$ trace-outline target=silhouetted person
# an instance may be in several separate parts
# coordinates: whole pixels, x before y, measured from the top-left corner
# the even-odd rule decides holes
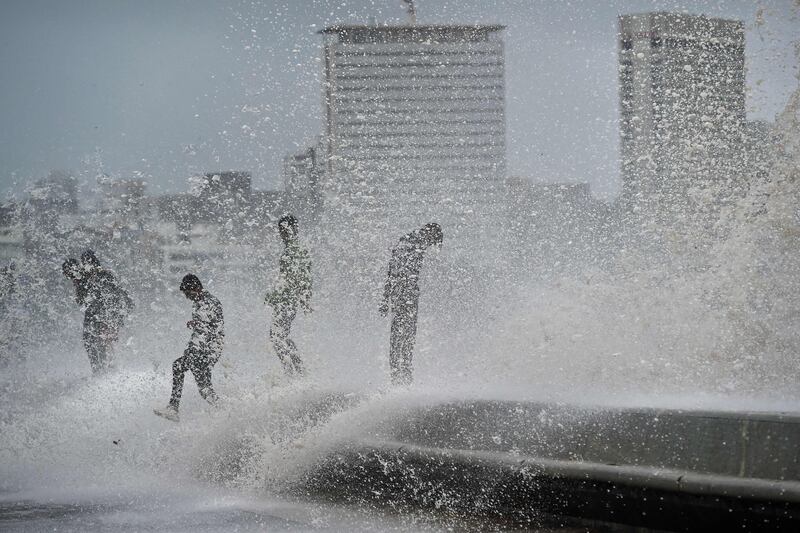
[[[190,341],[183,355],[172,364],[173,380],[171,397],[166,409],[154,409],[155,414],[176,422],[179,420],[179,409],[183,386],[185,372],[191,371],[197,384],[201,396],[212,405],[216,404],[218,399],[211,382],[211,369],[221,356],[224,342],[224,322],[222,306],[218,299],[204,289],[198,277],[193,274],[186,274],[182,280],[180,290],[194,305],[191,319],[186,326],[192,330]]]
[[[266,294],[265,303],[273,308],[273,319],[270,331],[270,338],[287,375],[302,374],[304,370],[302,362],[298,356],[295,344],[289,337],[292,323],[300,306],[306,313],[311,312],[310,301],[312,293],[311,264],[308,252],[297,243],[298,231],[298,224],[294,215],[285,215],[279,220],[278,229],[285,246],[279,261],[279,275],[277,287]]]
[[[62,265],[62,271],[67,278],[72,280],[76,293],[76,302],[84,308],[83,340],[93,374],[107,369],[110,363],[110,352],[113,345],[117,340],[125,319],[134,306],[128,294],[119,284],[113,274],[102,266],[93,251],[87,250],[81,256],[80,262],[72,258],[66,260]]]
[[[394,385],[408,385],[413,381],[411,365],[416,334],[419,294],[419,277],[425,253],[431,245],[441,246],[443,238],[441,227],[435,223],[430,223],[400,238],[398,245],[392,251],[384,291],[383,300],[379,309],[383,317],[392,312],[390,340],[390,358],[391,379]]]

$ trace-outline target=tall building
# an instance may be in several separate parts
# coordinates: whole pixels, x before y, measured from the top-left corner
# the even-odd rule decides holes
[[[506,165],[505,142],[504,51],[500,32],[504,27],[495,25],[461,26],[410,25],[406,26],[336,26],[323,29],[324,41],[326,129],[326,209],[340,212],[352,223],[364,222],[379,232],[382,227],[394,234],[436,219],[451,236],[468,227],[471,236],[476,228],[485,227],[499,209],[500,193]]]
[[[285,157],[283,167],[284,187],[286,199],[285,203],[287,211],[297,216],[301,223],[305,225],[315,225],[321,213],[322,203],[320,187],[322,178],[324,174],[324,149],[321,145],[317,144],[300,153],[291,155]]]
[[[657,222],[672,221],[687,214],[713,210],[729,193],[730,186],[726,181],[736,174],[735,164],[740,150],[745,114],[744,28],[742,22],[682,14],[658,12],[623,16],[619,18],[619,64],[623,197],[627,205],[647,213]]]
[[[100,181],[101,196],[99,207],[99,211],[113,219],[118,223],[125,224],[131,224],[143,228],[146,215],[146,204],[145,200],[146,182],[139,179],[109,179]]]
[[[49,217],[54,213],[59,214],[75,214],[78,210],[78,189],[77,180],[70,172],[54,170],[49,173],[48,177],[37,180],[32,188],[28,189],[29,196],[28,201],[31,207]]]

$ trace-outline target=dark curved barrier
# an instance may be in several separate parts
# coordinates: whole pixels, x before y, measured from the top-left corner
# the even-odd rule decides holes
[[[558,516],[666,530],[686,531],[721,527],[739,530],[800,531],[800,464],[797,457],[800,440],[800,416],[785,414],[707,412],[647,409],[615,409],[527,403],[478,401],[441,404],[393,412],[368,435],[326,458],[309,474],[306,489],[332,498],[438,508],[469,515],[532,523]]]

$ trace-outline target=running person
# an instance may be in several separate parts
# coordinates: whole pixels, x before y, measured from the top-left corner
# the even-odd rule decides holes
[[[180,286],[180,290],[194,305],[192,317],[186,326],[192,330],[190,341],[183,356],[174,361],[172,368],[173,374],[172,395],[166,408],[154,410],[155,414],[176,422],[179,420],[179,409],[185,373],[190,370],[197,383],[200,394],[209,404],[216,405],[218,398],[211,384],[211,369],[221,356],[224,342],[224,322],[222,306],[218,299],[204,289],[198,277],[193,274],[186,274]]]

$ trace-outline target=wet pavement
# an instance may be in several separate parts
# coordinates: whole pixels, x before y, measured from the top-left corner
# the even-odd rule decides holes
[[[186,497],[127,494],[95,501],[83,500],[68,501],[65,497],[49,501],[15,500],[13,494],[5,494],[0,499],[0,530],[6,532],[83,532],[88,533],[106,531],[131,532],[135,531],[204,533],[229,532],[299,532],[303,531],[330,532],[338,531],[361,532],[528,531],[542,533],[555,532],[624,531],[614,527],[541,525],[536,527],[519,524],[479,521],[432,513],[414,512],[397,513],[387,508],[375,508],[262,498],[234,493],[209,491],[201,495],[196,494]]]

